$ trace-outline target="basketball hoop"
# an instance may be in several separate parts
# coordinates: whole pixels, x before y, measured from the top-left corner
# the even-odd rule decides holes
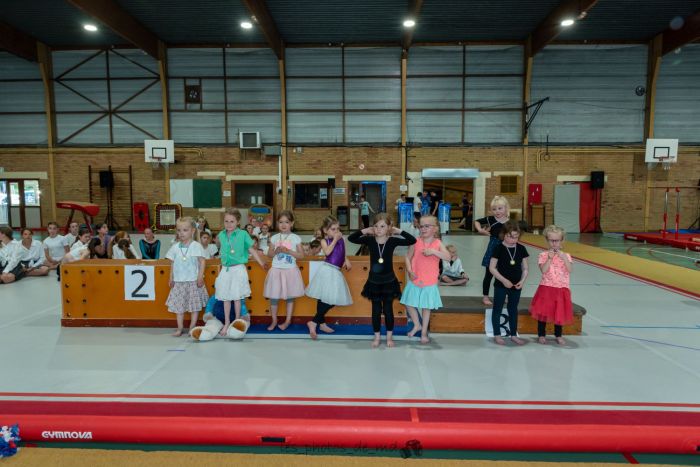
[[[158,168],[161,162],[157,161],[151,161],[153,162],[149,162],[153,170],[159,169]]]
[[[669,171],[671,166],[671,162],[663,162],[662,165],[664,171]]]

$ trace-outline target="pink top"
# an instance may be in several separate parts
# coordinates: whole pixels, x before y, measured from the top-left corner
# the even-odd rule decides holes
[[[555,256],[552,260],[549,268],[546,273],[542,273],[542,278],[540,284],[541,285],[557,288],[569,288],[570,278],[570,274],[564,262],[559,256]],[[541,265],[547,261],[548,251],[544,251],[539,254],[538,259],[538,264]],[[567,253],[565,253],[569,261],[572,261],[571,256]]]
[[[439,276],[439,266],[440,258],[434,255],[424,256],[422,253],[426,248],[439,250],[441,243],[439,239],[434,239],[430,244],[426,245],[422,238],[418,238],[414,248],[414,254],[411,263],[413,273],[417,276],[413,283],[420,288],[437,284]]]

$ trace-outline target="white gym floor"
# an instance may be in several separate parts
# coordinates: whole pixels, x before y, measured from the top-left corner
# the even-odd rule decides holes
[[[13,285],[0,285],[0,338],[3,350],[0,392],[2,400],[83,395],[83,399],[138,399],[140,395],[187,396],[199,400],[212,396],[251,398],[305,398],[306,403],[321,403],[328,398],[357,398],[353,403],[391,403],[391,399],[419,399],[431,404],[446,400],[461,406],[497,406],[511,401],[513,407],[539,401],[546,405],[584,406],[589,409],[627,407],[673,410],[700,411],[700,300],[576,261],[571,282],[573,300],[587,309],[581,336],[566,336],[570,346],[538,345],[530,335],[525,347],[496,346],[483,335],[433,334],[431,345],[422,346],[415,340],[397,342],[397,348],[370,349],[370,340],[263,339],[250,335],[241,341],[219,340],[197,344],[187,337],[171,338],[172,329],[120,328],[61,328],[60,288],[53,271],[49,277],[24,279]],[[487,238],[479,236],[445,236],[444,242],[456,244],[471,280],[467,287],[441,287],[442,294],[480,296],[483,269],[480,264]],[[531,273],[522,296],[532,296],[541,276],[536,264],[537,248],[529,247]],[[696,274],[700,272],[679,268],[679,273]]]

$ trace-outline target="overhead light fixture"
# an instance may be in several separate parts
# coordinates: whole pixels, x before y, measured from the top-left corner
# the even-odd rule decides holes
[[[97,26],[96,26],[92,24],[84,24],[84,29],[91,32],[95,32],[98,30]]]
[[[568,18],[561,21],[561,26],[567,27],[573,25],[575,21],[573,19],[569,18]]]
[[[249,21],[244,21],[240,23],[240,26],[244,29],[251,29],[253,26],[251,22]]]
[[[415,26],[415,21],[411,19],[407,19],[403,21],[403,26],[407,28],[410,28]]]

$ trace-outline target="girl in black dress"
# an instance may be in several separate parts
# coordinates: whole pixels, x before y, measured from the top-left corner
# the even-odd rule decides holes
[[[370,269],[368,278],[360,295],[372,301],[372,323],[375,336],[371,346],[375,348],[379,346],[381,341],[380,331],[381,327],[381,315],[384,314],[387,337],[387,347],[394,347],[393,334],[394,321],[393,310],[393,301],[401,296],[401,288],[393,269],[393,252],[396,247],[413,245],[416,241],[413,236],[393,226],[390,216],[385,213],[377,213],[374,218],[373,226],[355,232],[347,238],[350,242],[367,246],[370,257]],[[396,237],[392,235],[399,235],[402,237]]]
[[[502,241],[499,237],[503,224],[509,219],[510,206],[506,198],[502,196],[495,196],[490,205],[493,216],[489,216],[475,220],[474,225],[476,230],[480,234],[489,236],[489,242],[481,263],[485,270],[485,274],[482,286],[483,300],[483,304],[489,306],[493,304],[489,297],[489,292],[491,283],[493,276],[489,269],[491,256],[495,248]]]

